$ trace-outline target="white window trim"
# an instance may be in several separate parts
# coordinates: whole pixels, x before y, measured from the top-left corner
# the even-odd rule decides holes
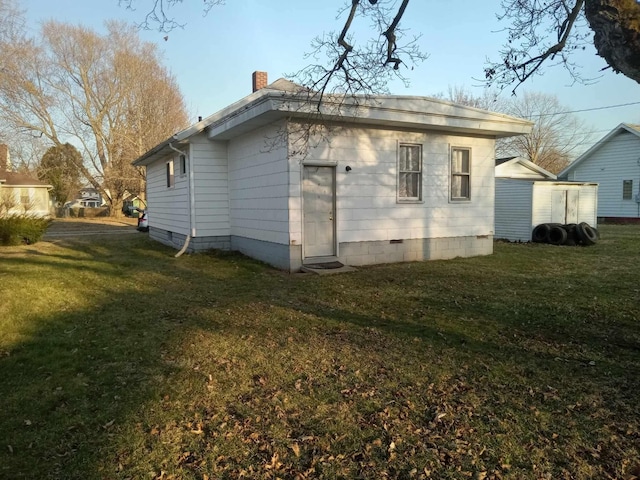
[[[468,203],[472,201],[472,153],[472,147],[456,146],[451,146],[449,154],[449,203]],[[453,169],[453,153],[458,150],[464,150],[469,152],[469,170],[468,174],[469,182],[469,197],[453,197],[453,178],[454,174]],[[456,173],[456,175],[466,175],[462,174]]]
[[[172,159],[167,161],[165,166],[166,188],[171,189],[175,187],[175,175],[174,160]]]
[[[423,145],[419,143],[405,142],[397,141],[396,156],[396,203],[405,204],[417,204],[424,203],[423,188],[424,172],[423,149]],[[400,196],[400,177],[401,173],[400,168],[400,152],[402,146],[419,147],[419,161],[420,169],[418,173],[419,182],[418,185],[419,193],[418,197],[404,197]]]

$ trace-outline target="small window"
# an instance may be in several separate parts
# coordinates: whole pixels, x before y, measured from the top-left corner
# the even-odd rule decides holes
[[[21,188],[20,191],[20,202],[23,208],[27,209],[31,207],[31,200],[28,188]]]
[[[631,200],[632,198],[633,186],[633,181],[631,180],[623,180],[623,184],[622,195],[623,200]]]
[[[174,162],[175,161],[171,160],[167,162],[166,167],[166,174],[167,188],[172,188],[174,185]]]
[[[180,175],[186,175],[187,172],[186,155],[180,155],[179,159],[180,165]]]
[[[451,201],[467,201],[471,199],[470,192],[471,160],[470,149],[457,148],[453,148],[451,156]]]
[[[422,157],[420,145],[412,145],[400,144],[398,158],[398,200],[404,202],[421,201],[422,197]]]

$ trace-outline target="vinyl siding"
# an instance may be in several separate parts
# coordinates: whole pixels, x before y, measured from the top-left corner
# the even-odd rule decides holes
[[[193,180],[195,195],[194,224],[197,237],[214,237],[230,235],[229,201],[227,147],[227,141],[211,141],[207,139],[206,134],[203,133],[190,138],[190,155],[189,159],[193,164]]]
[[[289,245],[289,217],[288,208],[290,187],[289,182],[286,144],[271,145],[269,139],[277,138],[284,124],[280,122],[255,130],[230,141],[228,145],[229,167],[229,181],[230,225],[231,235],[281,244]]]
[[[608,142],[596,150],[587,158],[569,172],[568,180],[595,182],[599,183],[598,192],[598,217],[640,217],[640,206],[635,201],[635,197],[640,191],[640,138],[634,134],[624,131],[610,138]],[[623,180],[633,180],[632,200],[622,200]]]
[[[533,181],[505,179],[497,178],[495,186],[495,238],[500,239],[507,239],[511,241],[521,241],[525,242],[531,240],[532,224],[532,203]]]
[[[546,178],[540,173],[534,171],[518,163],[506,163],[496,167],[496,177],[509,178],[536,179],[542,179]]]
[[[190,228],[188,182],[188,176],[179,176],[179,155],[166,157],[147,166],[147,199],[149,218],[149,226],[189,236]],[[174,175],[175,182],[173,187],[168,188],[166,178],[166,164],[170,159],[174,160]]]
[[[26,214],[38,216],[46,216],[50,215],[49,200],[49,194],[46,187],[28,187],[0,185],[0,204],[5,199],[9,205],[13,205],[8,212],[10,214]],[[23,189],[28,191],[30,202],[26,210],[21,202],[21,197]]]
[[[302,164],[336,164],[336,202],[337,242],[351,242],[450,237],[493,234],[494,212],[494,140],[489,138],[475,138],[434,133],[421,133],[370,128],[349,128],[333,132],[330,143],[323,142],[309,151],[306,158],[292,157],[290,161],[290,233],[292,243],[302,241],[302,208],[300,186]],[[397,155],[399,143],[422,144],[423,174],[422,203],[397,203]],[[471,201],[451,203],[449,199],[450,147],[471,148]],[[346,172],[346,166],[350,166],[352,171]]]

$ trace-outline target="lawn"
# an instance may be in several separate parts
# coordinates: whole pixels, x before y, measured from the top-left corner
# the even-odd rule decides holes
[[[497,243],[493,256],[373,267],[337,276],[288,275],[238,255],[216,253],[173,257],[174,251],[148,240],[145,235],[96,236],[92,239],[0,248],[0,479],[317,479],[353,478],[522,479],[633,479],[640,474],[640,226],[604,226],[600,243],[589,248]]]

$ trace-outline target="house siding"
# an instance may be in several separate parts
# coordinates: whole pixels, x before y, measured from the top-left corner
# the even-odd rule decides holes
[[[193,226],[195,230],[195,237],[227,237],[231,234],[230,229],[229,202],[228,146],[226,141],[209,141],[204,133],[195,136],[191,139],[189,149],[189,159],[192,163],[192,169],[195,198]]]
[[[156,229],[180,233],[186,235],[190,235],[189,196],[188,191],[189,187],[188,176],[180,176],[178,172],[179,158],[177,153],[147,166],[147,199],[149,218],[149,226]],[[174,159],[174,187],[167,187],[166,172],[166,163]]]
[[[635,201],[635,196],[640,190],[640,137],[626,131],[622,131],[600,147],[587,158],[568,173],[568,180],[595,182],[599,183],[598,192],[598,217],[629,218],[640,218],[640,204]],[[633,180],[632,200],[622,200],[622,194],[623,180]]]
[[[365,263],[381,263],[428,258],[443,258],[440,253],[432,257],[429,252],[438,249],[406,247],[388,243],[392,240],[457,239],[462,238],[492,237],[494,221],[494,142],[492,138],[471,137],[434,133],[398,131],[373,128],[349,128],[332,132],[331,142],[320,142],[304,159],[293,156],[290,160],[290,242],[296,245],[303,242],[302,204],[300,186],[302,165],[307,164],[336,165],[336,232],[339,257],[354,263],[350,251],[356,251],[361,247],[353,246],[365,242],[382,242],[378,244],[366,244],[379,251],[383,245],[392,245],[379,252],[378,258],[369,256]],[[418,203],[397,203],[397,153],[399,143],[421,144],[423,154],[423,174],[422,201]],[[450,147],[470,148],[472,152],[471,201],[453,202],[449,201],[450,177]],[[451,240],[446,249],[451,251],[454,244],[459,245],[445,257],[464,256],[473,249],[464,243]],[[485,242],[485,247],[478,249],[477,254],[492,253],[492,242]],[[350,166],[352,171],[346,172],[346,166]],[[419,249],[424,255],[416,254]]]
[[[519,180],[501,178],[497,178],[495,185],[495,238],[526,242],[531,240],[532,224],[533,181]]]
[[[0,185],[0,212],[4,203],[10,207],[6,213],[19,215],[24,214],[39,216],[49,216],[51,212],[49,206],[49,195],[47,187],[37,187]],[[27,190],[29,196],[30,202],[26,209],[21,202],[22,190]]]
[[[518,163],[505,163],[496,167],[496,175],[503,178],[524,179],[545,179],[546,177],[540,173],[527,168],[522,165]]]
[[[271,141],[281,137],[285,122],[277,122],[232,139],[228,144],[230,221],[231,248],[286,270],[290,269],[289,224],[289,181],[286,142],[273,142]]]

